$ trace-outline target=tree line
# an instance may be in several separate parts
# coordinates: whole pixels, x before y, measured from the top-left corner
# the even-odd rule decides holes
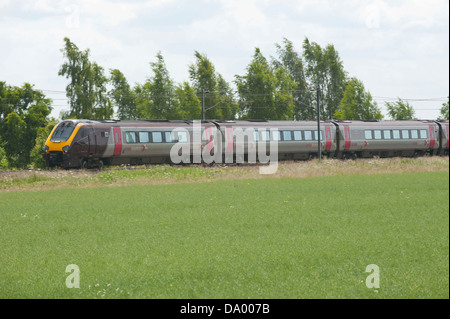
[[[380,120],[384,118],[380,108],[361,80],[348,74],[338,53],[333,44],[322,46],[305,38],[302,44],[302,53],[298,52],[291,41],[287,39],[275,44],[276,56],[265,57],[259,48],[255,49],[244,75],[235,75],[233,82],[227,82],[207,56],[199,52],[194,52],[194,62],[188,65],[189,79],[177,84],[171,77],[161,52],[156,53],[155,60],[149,63],[151,73],[144,83],[130,84],[123,73],[118,69],[106,70],[90,58],[90,49],[82,50],[66,36],[62,50],[63,62],[57,75],[67,78],[66,95],[70,109],[61,112],[60,119],[110,119],[115,118],[123,120],[144,119],[150,120],[203,119],[233,120],[240,119],[281,120],[315,120],[317,116],[317,102],[319,102],[322,119],[355,120]],[[57,120],[49,117],[52,110],[52,101],[28,82],[21,87],[11,86],[0,80],[0,168],[43,167],[42,148],[47,137]],[[399,99],[394,102],[386,102],[389,118],[395,120],[415,119],[414,109],[408,102]],[[440,119],[448,119],[448,102],[442,106]]]

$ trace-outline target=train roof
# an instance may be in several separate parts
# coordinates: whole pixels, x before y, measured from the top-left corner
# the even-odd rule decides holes
[[[334,121],[335,123],[340,125],[359,126],[420,126],[425,125],[436,124],[436,121],[430,120],[407,120],[403,121]]]
[[[316,126],[318,121],[276,121],[254,120],[208,120],[204,121],[184,120],[116,120],[112,119],[102,120],[72,119],[63,120],[64,123],[71,122],[75,125],[82,123],[87,125],[102,126],[106,125],[111,126],[127,126],[131,127],[136,126],[146,126],[150,125],[156,127],[169,127],[192,126],[196,122],[200,122],[204,125],[212,125],[246,127],[292,127],[301,125],[302,126]],[[438,123],[449,124],[448,120],[439,121],[429,120],[390,121],[343,121],[333,120],[331,121],[321,121],[321,124],[329,124],[334,123],[339,125],[358,126],[401,126],[415,126],[432,125]]]

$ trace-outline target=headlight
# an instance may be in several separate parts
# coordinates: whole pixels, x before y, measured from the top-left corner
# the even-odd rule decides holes
[[[49,148],[46,144],[44,147],[44,153],[47,153],[49,149]]]
[[[70,147],[71,146],[67,145],[62,148],[62,149],[64,153],[68,153],[68,152],[70,148]]]

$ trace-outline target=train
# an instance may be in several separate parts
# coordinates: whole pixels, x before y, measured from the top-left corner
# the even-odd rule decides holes
[[[449,121],[420,120],[402,121],[341,121],[335,120],[319,121],[280,121],[238,120],[234,121],[216,120],[197,121],[192,120],[92,120],[72,119],[62,121],[55,126],[46,141],[43,156],[48,167],[77,168],[101,168],[105,165],[137,165],[171,163],[179,164],[181,160],[175,161],[173,155],[181,155],[185,151],[182,163],[202,163],[205,157],[195,158],[198,153],[211,155],[216,163],[242,163],[252,160],[261,161],[260,149],[267,155],[269,144],[276,142],[276,156],[279,161],[292,160],[307,160],[321,156],[328,158],[342,159],[432,156],[449,156]]]

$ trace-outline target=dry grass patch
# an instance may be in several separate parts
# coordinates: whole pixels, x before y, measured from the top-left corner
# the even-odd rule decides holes
[[[204,166],[199,165],[185,166],[156,165],[152,166],[111,168],[100,171],[96,170],[34,170],[12,171],[0,171],[0,192],[27,190],[41,190],[61,188],[80,188],[89,187],[133,185],[186,183],[209,182],[221,180],[233,180],[271,178],[305,178],[327,176],[360,175],[379,174],[449,171],[449,157],[424,157],[423,158],[363,159],[345,161],[339,160],[314,160],[306,162],[280,162],[276,173],[272,175],[260,175],[260,166],[252,165],[226,165]]]

